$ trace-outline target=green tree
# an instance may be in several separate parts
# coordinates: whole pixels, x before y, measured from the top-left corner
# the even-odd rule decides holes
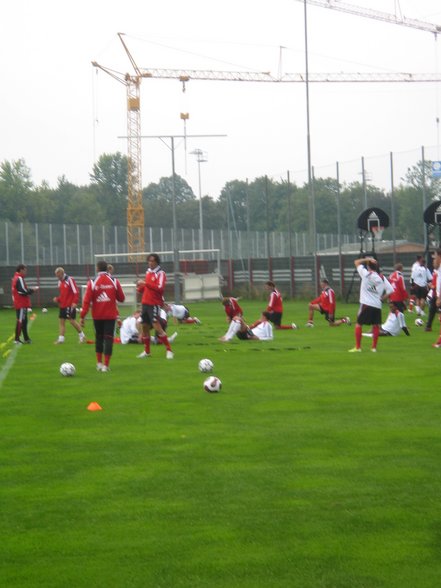
[[[28,216],[27,213],[28,200],[33,186],[30,170],[23,159],[19,159],[11,162],[5,160],[0,165],[0,208],[2,217],[12,221],[26,221]]]
[[[101,155],[98,161],[93,167],[93,172],[90,176],[97,197],[97,201],[106,212],[108,222],[112,225],[119,225],[126,222],[127,214],[128,182],[128,161],[127,157],[119,152],[112,154],[105,154]]]

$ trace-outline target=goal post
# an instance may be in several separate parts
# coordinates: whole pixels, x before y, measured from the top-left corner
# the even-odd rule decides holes
[[[167,272],[167,283],[175,286],[175,297],[177,292],[182,293],[183,301],[195,301],[215,299],[220,299],[222,282],[220,249],[184,249],[176,251],[171,250],[165,251],[154,251],[160,258],[162,264],[173,264],[172,269]],[[116,265],[115,272],[123,286],[123,280],[129,288],[131,276],[134,286],[140,275],[144,275],[146,267],[146,258],[152,251],[147,252],[127,253],[98,253],[94,255],[95,265],[100,259]],[[177,272],[174,263],[176,253],[178,260],[178,270]]]

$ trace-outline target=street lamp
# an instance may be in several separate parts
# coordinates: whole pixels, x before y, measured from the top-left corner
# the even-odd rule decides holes
[[[201,177],[201,169],[200,164],[207,161],[207,155],[200,149],[195,149],[190,153],[197,156],[198,170],[199,196],[199,247],[202,251],[203,247],[203,221],[202,200]]]

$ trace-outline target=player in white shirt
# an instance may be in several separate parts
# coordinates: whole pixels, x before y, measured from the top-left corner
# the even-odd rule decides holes
[[[404,315],[397,307],[395,302],[389,302],[390,311],[387,318],[385,323],[382,324],[380,329],[379,336],[397,336],[403,331],[407,336],[411,336],[406,324]],[[362,336],[372,337],[372,333],[367,333]]]
[[[120,329],[120,339],[122,344],[133,344],[142,343],[141,336],[141,312],[137,310],[134,314],[123,320]],[[164,332],[167,327],[167,314],[164,309],[160,309],[159,314],[159,320]],[[151,336],[150,339],[152,344],[158,344],[157,336]],[[174,334],[168,337],[169,341],[173,342],[177,335],[176,331]]]
[[[351,352],[361,352],[361,347],[362,331],[363,325],[372,325],[372,346],[371,351],[376,352],[378,338],[382,321],[381,317],[382,301],[384,297],[390,294],[394,291],[392,286],[386,278],[378,273],[378,264],[376,260],[370,257],[355,260],[354,265],[361,278],[360,293],[360,305],[355,328],[355,347],[349,350]]]
[[[141,325],[140,317],[141,313],[138,310],[137,312],[123,320],[120,329],[120,339],[122,344],[139,343],[140,341],[140,323]]]
[[[273,329],[271,323],[267,320],[263,320],[256,326],[254,328],[250,328],[245,322],[241,316],[235,316],[231,321],[228,329],[225,335],[218,340],[225,342],[231,341],[236,336],[242,340],[259,340],[264,341],[273,339]]]
[[[181,324],[195,324],[199,325],[202,322],[196,317],[191,317],[189,310],[186,306],[182,305],[174,304],[165,304],[164,308],[168,316],[173,316],[174,322],[178,322]]]
[[[419,255],[416,262],[412,265],[411,274],[411,283],[412,285],[411,290],[416,300],[415,309],[418,316],[424,316],[424,308],[426,299],[428,292],[428,287],[432,279],[432,275],[429,269],[426,267],[424,257]]]

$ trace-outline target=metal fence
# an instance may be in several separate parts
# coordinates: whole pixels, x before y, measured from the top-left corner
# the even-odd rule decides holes
[[[123,226],[113,226],[79,225],[40,223],[15,223],[8,221],[0,221],[0,266],[12,266],[22,262],[28,265],[43,265],[94,264],[94,254],[127,253],[127,228]],[[203,235],[204,249],[219,249],[222,258],[237,259],[272,257],[303,256],[307,254],[308,244],[308,233],[294,233],[280,232],[247,231],[205,230]],[[173,229],[147,227],[145,233],[145,251],[159,251],[172,250],[174,246]],[[199,229],[179,229],[176,241],[179,249],[199,249]],[[317,234],[317,251],[338,247],[338,237],[334,234]],[[357,241],[358,236],[345,234],[341,236],[341,245]]]

